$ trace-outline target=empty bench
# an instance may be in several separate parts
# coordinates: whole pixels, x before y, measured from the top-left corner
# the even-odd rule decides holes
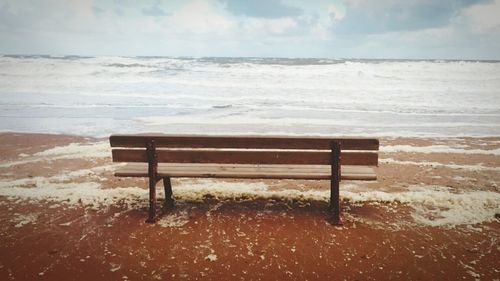
[[[291,137],[249,136],[211,136],[189,135],[111,135],[110,142],[113,162],[124,162],[128,164],[114,171],[116,177],[149,177],[149,215],[146,222],[154,222],[156,218],[156,183],[163,179],[166,207],[173,206],[171,178],[175,177],[194,178],[231,178],[254,179],[285,179],[330,180],[330,208],[333,213],[333,222],[340,225],[339,184],[341,180],[376,180],[375,168],[378,164],[378,155],[379,143],[378,139],[358,138]]]

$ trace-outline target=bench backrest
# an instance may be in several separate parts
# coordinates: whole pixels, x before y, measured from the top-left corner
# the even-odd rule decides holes
[[[274,136],[224,136],[176,135],[113,135],[109,138],[112,149],[113,162],[148,162],[150,158],[147,147],[154,150],[156,159],[160,163],[207,163],[230,164],[291,164],[314,165],[332,165],[332,145],[336,142],[340,144],[341,150],[341,165],[352,165],[377,166],[379,143],[378,139],[358,138],[292,137]]]

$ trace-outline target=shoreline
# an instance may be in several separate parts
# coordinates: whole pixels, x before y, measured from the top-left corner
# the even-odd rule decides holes
[[[73,276],[75,280],[101,279],[142,280],[178,278],[187,280],[262,279],[322,280],[329,278],[379,280],[424,279],[495,279],[500,270],[495,261],[500,258],[500,249],[496,245],[500,236],[500,173],[497,169],[500,165],[500,137],[478,138],[382,138],[377,182],[341,182],[341,192],[344,226],[336,227],[328,223],[327,204],[328,182],[317,181],[173,179],[173,191],[177,204],[174,210],[162,213],[159,222],[153,225],[145,224],[147,212],[147,185],[144,179],[115,178],[112,174],[111,150],[107,139],[76,136],[45,134],[0,133],[0,152],[3,156],[0,163],[0,278],[7,280],[55,279]],[[159,186],[159,205],[163,195]]]
[[[294,136],[298,137],[302,136],[319,137],[340,137],[338,138],[347,137],[374,138],[387,140],[402,139],[470,139],[500,139],[500,135],[488,134],[483,135],[477,134],[478,135],[470,134],[459,135],[453,134],[447,135],[427,134],[403,135],[394,133],[384,134],[380,133],[358,134],[341,134],[343,133],[335,134],[328,134],[318,133],[314,134],[304,133],[305,134],[287,132],[279,133],[254,132],[246,133],[211,132],[210,134],[203,134],[187,132],[164,132],[160,133],[157,131],[151,131],[125,132],[119,132],[102,135],[84,134],[82,135],[78,134],[57,132],[39,131],[35,131],[29,130],[25,131],[7,130],[0,130],[0,134],[13,134],[36,135],[52,135],[72,137],[95,139],[108,139],[110,135],[115,134],[156,134],[189,135],[207,135],[222,136],[226,135],[233,136]]]

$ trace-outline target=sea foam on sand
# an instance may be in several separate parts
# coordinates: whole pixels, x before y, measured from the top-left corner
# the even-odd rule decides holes
[[[341,199],[355,203],[372,202],[379,202],[388,203],[397,202],[405,204],[413,208],[412,216],[417,223],[433,226],[447,226],[466,224],[475,224],[494,220],[495,214],[500,212],[500,194],[488,191],[476,191],[456,193],[445,187],[437,186],[411,186],[408,191],[396,192],[372,191],[362,191],[356,190],[357,184],[349,184],[341,187]],[[39,201],[53,201],[62,203],[72,206],[84,206],[89,208],[98,209],[113,205],[120,205],[132,208],[143,207],[147,205],[148,192],[145,188],[135,187],[118,187],[110,189],[103,189],[98,182],[72,183],[63,183],[53,180],[58,177],[52,177],[52,181],[45,178],[39,178],[31,179],[36,187],[24,187],[29,179],[6,181],[0,182],[0,195],[15,199]],[[309,190],[303,191],[292,189],[269,190],[269,186],[262,182],[249,183],[245,182],[234,183],[206,179],[195,182],[179,182],[174,189],[174,193],[177,200],[192,201],[202,201],[207,193],[220,200],[243,199],[266,199],[310,201],[329,201],[329,191],[321,190]],[[164,222],[165,226],[182,226],[183,220],[179,217],[167,217]]]
[[[471,171],[493,171],[500,172],[500,167],[493,167],[485,166],[480,164],[470,165],[448,164],[444,164],[439,162],[421,161],[422,162],[410,161],[396,160],[392,158],[384,158],[379,160],[380,163],[391,164],[404,165],[408,165],[425,166],[437,168],[437,167],[442,168],[455,169]]]
[[[385,145],[380,147],[380,152],[386,152],[390,153],[397,152],[424,153],[428,154],[429,153],[444,153],[467,154],[493,155],[500,156],[500,149],[482,150],[484,149],[467,149],[451,147],[444,145],[419,146],[404,145]]]
[[[341,186],[341,199],[356,203],[373,202],[389,203],[396,202],[406,204],[413,209],[412,216],[416,223],[433,226],[447,226],[482,223],[494,220],[496,214],[500,213],[500,193],[488,191],[477,191],[455,192],[446,187],[433,185],[413,185],[402,191],[395,192],[375,191],[364,188],[362,183],[352,182]],[[127,186],[108,188],[103,188],[101,181],[112,174],[115,168],[122,164],[112,164],[68,172],[64,172],[50,177],[33,177],[17,179],[1,179],[0,184],[0,195],[16,200],[45,201],[61,203],[71,206],[83,206],[87,208],[99,209],[114,205],[120,205],[129,208],[146,207],[148,202],[148,191],[145,187]],[[276,199],[286,201],[329,201],[329,190],[298,190],[290,183],[283,184],[281,188],[271,187],[263,181],[249,181],[231,182],[209,179],[200,179],[196,180],[176,180],[174,194],[177,200],[192,201],[202,201],[207,194],[220,200],[243,199]],[[94,142],[96,143],[74,144],[54,148],[23,157],[25,161],[32,162],[61,159],[101,158],[110,156],[107,142]],[[183,216],[167,217],[160,223],[165,226],[180,227],[186,221]],[[85,178],[83,182],[74,180]],[[12,166],[18,164],[10,162]]]
[[[105,158],[111,156],[110,152],[109,143],[106,141],[99,141],[101,142],[81,143],[72,143],[64,146],[60,146],[52,148],[30,155],[22,153],[21,157],[23,160],[12,161],[8,162],[0,163],[0,168],[4,168],[31,163],[51,160],[70,159],[80,159],[85,158],[89,159],[94,158]]]

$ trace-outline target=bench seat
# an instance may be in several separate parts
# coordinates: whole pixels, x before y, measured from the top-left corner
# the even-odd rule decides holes
[[[182,163],[159,163],[157,173],[159,177],[163,177],[224,178],[270,179],[300,179],[327,180],[331,179],[331,167],[324,165],[272,165],[232,164],[212,164]],[[362,166],[342,165],[341,180],[376,180],[377,176],[375,171],[374,166]],[[148,163],[129,163],[115,170],[115,176],[120,177],[148,177]]]

